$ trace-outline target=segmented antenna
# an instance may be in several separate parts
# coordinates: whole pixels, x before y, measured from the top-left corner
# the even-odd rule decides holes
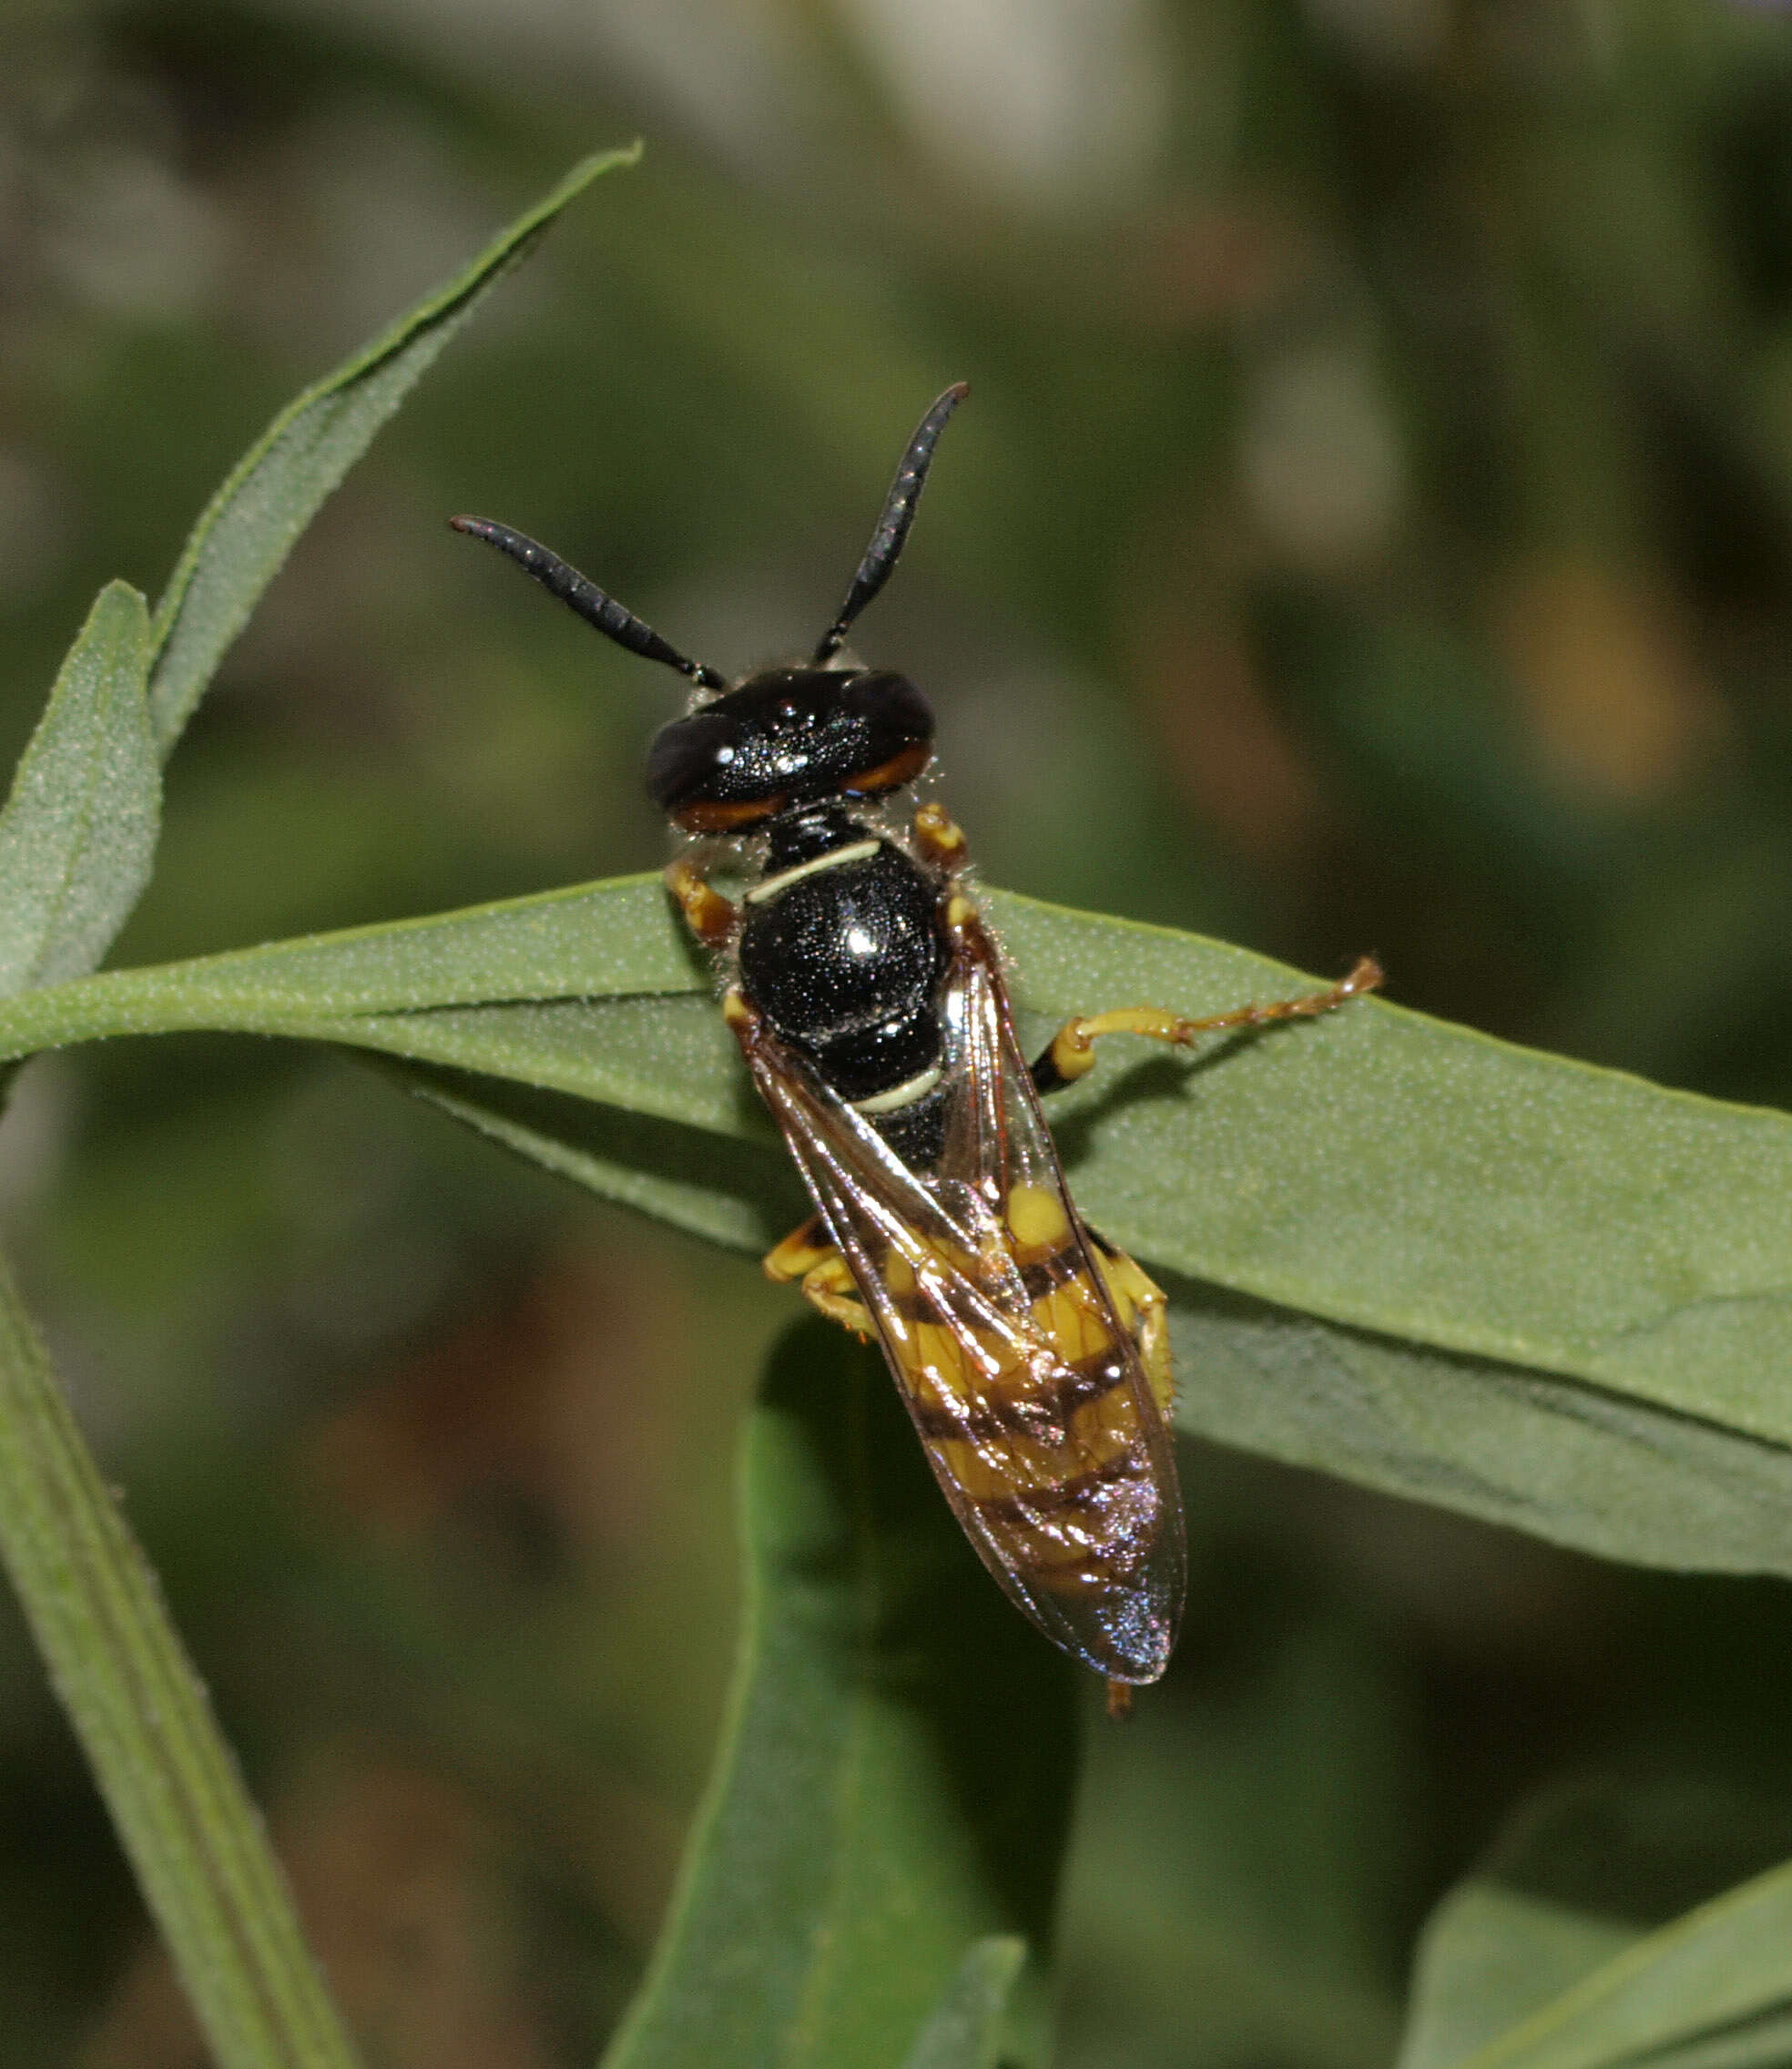
[[[705,688],[726,689],[728,680],[716,670],[687,658],[640,619],[561,558],[526,535],[494,521],[463,515],[448,520],[453,529],[488,543],[514,561],[546,589],[606,637],[631,652],[674,668]]]
[[[915,430],[893,482],[873,536],[850,587],[840,613],[819,644],[813,656],[816,666],[827,661],[837,652],[852,623],[881,589],[892,570],[911,524],[937,441],[952,412],[969,392],[968,383],[959,382],[944,391]]]

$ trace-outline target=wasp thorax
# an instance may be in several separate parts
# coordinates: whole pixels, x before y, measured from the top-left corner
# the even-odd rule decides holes
[[[768,669],[698,710],[661,729],[650,749],[647,770],[649,793],[671,818],[692,832],[725,832],[821,798],[878,795],[914,780],[930,759],[934,719],[923,697],[906,678],[890,672],[795,667]]]

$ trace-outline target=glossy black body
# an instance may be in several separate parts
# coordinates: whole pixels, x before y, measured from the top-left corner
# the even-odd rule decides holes
[[[741,992],[780,1037],[809,1061],[826,1084],[848,1102],[873,1098],[915,1080],[942,1061],[943,1045],[937,996],[949,958],[938,921],[939,889],[908,854],[837,803],[789,812],[769,827],[769,866],[761,883],[775,886],[783,869],[809,863],[803,873],[746,905],[737,949]],[[925,1166],[938,1154],[939,1098],[926,1095],[907,1104],[866,1116],[906,1161]],[[825,857],[873,841],[876,851],[830,864]]]

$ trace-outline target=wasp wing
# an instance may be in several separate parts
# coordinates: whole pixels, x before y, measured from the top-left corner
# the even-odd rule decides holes
[[[1073,1206],[1016,1038],[993,943],[973,922],[960,929],[943,993],[945,1139],[940,1160],[925,1173],[909,1168],[860,1116],[826,1087],[802,1059],[757,1021],[740,1032],[748,1065],[848,1265],[940,1483],[973,1546],[1009,1596],[1059,1646],[1111,1680],[1150,1681],[1162,1672],[1174,1642],[1185,1581],[1183,1526],[1170,1434],[1138,1355],[1136,1317]]]

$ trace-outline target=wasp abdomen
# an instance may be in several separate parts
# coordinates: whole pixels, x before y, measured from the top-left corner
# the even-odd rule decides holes
[[[873,1099],[919,1081],[942,1060],[943,1042],[935,999],[949,955],[937,924],[937,890],[910,857],[891,843],[864,837],[769,876],[749,894],[738,947],[742,991],[782,1038],[809,1057],[829,1086],[848,1102]]]

